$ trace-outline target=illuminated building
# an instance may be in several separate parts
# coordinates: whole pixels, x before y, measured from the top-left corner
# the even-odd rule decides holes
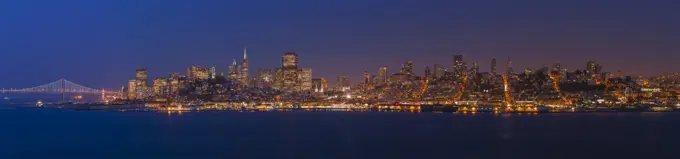
[[[137,86],[136,81],[138,80],[129,80],[128,83],[128,99],[133,100],[137,99],[136,98],[136,84]]]
[[[506,72],[507,71],[506,75],[510,76],[509,77],[515,74],[514,73],[514,72],[512,68],[512,63],[510,57],[508,57],[507,64],[507,68]]]
[[[282,68],[277,68],[276,73],[276,88],[280,90],[288,91],[311,90],[311,69],[307,69],[299,70],[298,67],[298,57],[296,53],[290,52],[286,52],[282,57]]]
[[[379,80],[378,84],[387,84],[388,82],[388,77],[387,66],[382,66],[384,67],[380,67],[378,77]]]
[[[479,72],[479,67],[478,63],[474,62],[473,61],[472,75],[477,75]]]
[[[444,68],[439,64],[435,64],[434,67],[434,77],[439,78],[443,77],[445,75],[446,69]]]
[[[430,67],[425,66],[427,67],[425,67],[424,76],[427,78],[431,78],[432,77],[432,73]]]
[[[282,68],[276,68],[275,72],[275,76],[273,84],[273,88],[278,89],[282,89],[284,81],[283,82],[284,77],[283,70]]]
[[[324,90],[321,92],[328,90],[328,81],[324,78],[319,79],[321,80],[321,90]]]
[[[319,78],[315,78],[313,79],[312,80],[312,90],[315,92],[324,92],[324,89],[322,87],[322,80]]]
[[[591,77],[596,74],[596,63],[594,61],[590,60],[586,62],[586,73],[588,77]]]
[[[461,55],[453,55],[453,72],[455,79],[460,80],[462,77],[465,71],[463,59],[463,56]]]
[[[348,76],[338,76],[336,82],[336,90],[341,91],[349,91],[351,88],[350,84],[351,84]]]
[[[303,91],[308,91],[312,90],[313,85],[312,84],[312,69],[310,68],[303,68],[300,70],[299,77],[299,82],[301,87],[300,90]]]
[[[403,64],[401,71],[402,74],[411,75],[412,75],[413,72],[412,71],[413,65],[411,60],[408,61],[404,63],[406,64]]]
[[[561,70],[561,64],[560,63],[556,63],[554,66],[552,71],[560,72]]]
[[[283,66],[284,69],[288,68],[289,69],[298,69],[298,57],[296,53],[292,52],[287,52],[286,54],[285,52],[282,58],[282,62]]]
[[[532,70],[529,68],[525,68],[524,70],[524,74],[528,75],[532,74]]]
[[[143,99],[150,96],[149,92],[148,91],[148,82],[147,84],[148,76],[148,72],[146,68],[138,68],[140,69],[136,69],[136,84],[135,88],[136,98],[139,99]]]
[[[371,84],[371,80],[370,76],[371,76],[369,72],[368,71],[364,71],[363,76],[363,84],[368,86],[369,85]]]
[[[157,97],[162,97],[170,95],[170,86],[167,78],[157,78],[153,80],[153,88],[154,92]]]
[[[490,68],[491,77],[495,76],[496,75],[497,63],[496,65],[496,60],[495,58],[491,60],[491,70]]]
[[[247,51],[245,47],[244,49],[244,56],[242,62],[240,75],[241,75],[240,79],[241,83],[247,85],[248,83],[248,64]]]
[[[191,79],[198,80],[208,80],[210,77],[209,69],[200,67],[201,66],[192,66],[188,69],[189,71],[188,75]]]
[[[234,58],[232,63],[228,68],[228,79],[232,81],[236,81],[240,79],[239,68],[238,64],[237,64],[235,59]]]
[[[216,77],[216,69],[214,66],[210,68],[209,73],[210,79],[215,79]]]
[[[258,87],[262,87],[271,86],[274,80],[274,77],[271,69],[258,69],[257,74],[257,79]]]

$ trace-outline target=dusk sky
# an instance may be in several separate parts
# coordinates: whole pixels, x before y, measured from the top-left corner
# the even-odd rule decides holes
[[[171,72],[184,72],[190,65],[215,66],[223,73],[233,59],[241,60],[243,47],[248,46],[251,77],[256,75],[256,68],[275,68],[281,66],[281,55],[285,52],[298,52],[301,67],[313,69],[313,77],[327,77],[332,84],[339,75],[351,76],[354,85],[366,70],[376,74],[381,65],[389,65],[389,73],[396,73],[404,61],[413,59],[415,72],[421,76],[425,66],[440,64],[450,69],[452,65],[452,54],[463,54],[468,66],[477,61],[482,72],[488,71],[491,58],[497,58],[500,72],[508,56],[512,58],[514,69],[518,72],[528,67],[533,69],[558,62],[570,70],[583,69],[587,60],[594,60],[603,66],[605,72],[623,71],[627,75],[653,75],[663,72],[680,71],[680,3],[675,0],[580,0],[560,1],[538,0],[340,0],[334,1],[312,0],[107,0],[2,0],[0,7],[0,88],[36,86],[63,78],[94,88],[118,88],[134,77],[134,68],[147,67],[151,78],[166,76]]]

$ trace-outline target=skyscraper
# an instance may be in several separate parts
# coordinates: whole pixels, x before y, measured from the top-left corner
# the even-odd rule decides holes
[[[301,92],[302,91],[308,91],[312,90],[312,69],[310,68],[302,68],[300,71],[298,80],[299,82]]]
[[[136,84],[137,86],[136,81],[138,80],[129,80],[128,83],[128,99],[133,100],[137,99],[136,98]]]
[[[505,74],[509,76],[514,75],[514,72],[512,68],[512,63],[510,57],[508,57],[507,64],[507,69],[506,71],[508,72]]]
[[[455,78],[461,77],[464,71],[463,66],[464,68],[463,57],[462,55],[453,55],[453,67],[454,75],[457,77]]]
[[[424,75],[426,78],[432,78],[432,73],[430,67],[426,66],[425,68]]]
[[[321,78],[321,92],[327,91],[328,89],[328,82],[325,78]]]
[[[379,83],[377,84],[387,84],[388,82],[388,76],[387,67],[386,65],[381,67],[380,66],[378,77],[379,75],[378,79],[379,77]]]
[[[591,76],[595,75],[596,71],[596,63],[594,61],[590,60],[586,62],[586,73],[588,77],[593,77]]]
[[[215,79],[217,75],[216,69],[213,65],[213,67],[211,67],[209,73],[210,79]]]
[[[162,78],[160,77],[153,80],[153,89],[156,97],[164,97],[169,95],[170,93],[170,88],[169,83],[167,78]]]
[[[495,76],[496,75],[496,71],[497,67],[496,60],[494,57],[491,61],[491,69],[490,71],[491,75]]]
[[[238,64],[237,64],[235,59],[234,58],[232,63],[228,68],[228,72],[227,72],[229,81],[230,80],[235,81],[240,79],[239,68]]]
[[[246,49],[248,48],[244,48],[243,57],[241,68],[240,76],[240,80],[242,84],[247,85],[249,80],[248,79],[248,64],[247,51]]]
[[[312,81],[312,90],[315,92],[324,92],[324,89],[322,87],[322,80],[319,78],[313,78]]]
[[[370,85],[371,81],[371,77],[370,79],[371,76],[369,72],[368,71],[364,71],[363,76],[363,84],[367,86]]]
[[[283,57],[282,55],[282,60],[283,68],[286,69],[298,69],[298,56],[296,53],[292,52],[286,52],[288,53],[284,53]]]
[[[440,78],[444,76],[445,75],[446,69],[445,69],[439,64],[435,64],[434,67],[434,73],[433,73],[435,78]]]
[[[209,69],[200,67],[201,66],[192,66],[188,69],[189,71],[189,76],[191,79],[198,80],[208,80],[210,77]]]
[[[350,89],[350,81],[348,76],[339,76],[337,77],[336,86],[336,90],[341,91],[349,91]]]
[[[413,65],[411,60],[406,61],[408,62],[404,62],[406,63],[402,66],[401,73],[407,75],[411,75],[413,73],[412,70],[413,66],[411,65]]]
[[[143,99],[149,96],[148,87],[147,80],[148,82],[148,73],[146,68],[138,68],[140,69],[136,69],[136,79],[135,84],[136,84],[135,88],[136,98],[139,99]]]
[[[479,67],[478,63],[474,62],[473,63],[472,73],[470,74],[475,75],[477,75],[479,72]]]

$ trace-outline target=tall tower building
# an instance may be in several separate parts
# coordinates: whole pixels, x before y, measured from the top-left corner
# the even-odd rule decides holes
[[[278,88],[282,90],[289,91],[297,91],[303,88],[301,84],[308,81],[301,81],[303,76],[307,76],[306,72],[302,70],[298,70],[298,57],[296,53],[290,52],[286,52],[282,57],[282,68],[280,68],[280,76],[277,68],[277,82],[279,86]],[[309,69],[309,86],[311,90],[311,69]],[[305,73],[301,77],[300,73]],[[308,88],[306,84],[304,88]],[[307,79],[306,77],[303,79]]]
[[[238,80],[240,79],[239,68],[238,64],[237,64],[235,59],[233,59],[233,61],[231,65],[229,66],[227,74],[228,74],[228,79],[234,81]]]
[[[388,78],[387,65],[386,65],[382,67],[380,67],[378,76],[379,82],[378,84],[387,84],[388,82]]]
[[[216,69],[214,66],[210,68],[210,73],[209,71],[210,79],[215,79],[217,75]]]
[[[596,72],[596,66],[597,68],[596,64],[597,65],[594,61],[590,60],[586,62],[586,75],[587,73],[588,77],[592,77]]]
[[[496,60],[494,57],[491,61],[491,69],[490,71],[491,75],[495,75],[494,76],[496,75],[497,65]]]
[[[321,78],[321,92],[327,91],[328,89],[328,82],[325,78]]]
[[[472,75],[477,75],[479,72],[479,67],[478,63],[474,62],[473,61]]]
[[[136,73],[135,84],[136,84],[135,89],[136,97],[137,99],[141,99],[145,98],[149,96],[148,87],[147,80],[148,82],[148,73],[146,68],[138,68],[140,69],[136,69]]]
[[[561,71],[561,64],[560,63],[556,63],[553,68],[552,71],[559,72]]]
[[[412,64],[413,65],[411,60],[410,60],[406,62],[405,63],[402,67],[401,73],[407,75],[411,75],[413,73],[412,68],[413,68]]]
[[[444,76],[446,71],[440,64],[435,64],[434,67],[434,73],[433,73],[435,78],[440,78]]]
[[[200,67],[201,66],[192,66],[188,69],[189,71],[189,77],[193,79],[204,80],[206,80],[210,78],[210,73],[209,69]]]
[[[298,56],[296,53],[292,52],[286,52],[288,53],[284,53],[283,57],[282,55],[282,60],[283,68],[286,69],[298,69]]]
[[[308,91],[312,90],[312,69],[310,68],[302,68],[298,74],[299,75],[298,80],[299,83],[296,85],[300,85],[300,90],[303,91]]]
[[[337,77],[336,86],[338,91],[349,91],[350,89],[350,84],[351,84],[348,76],[339,76]]]
[[[464,67],[463,56],[461,55],[453,55],[453,72],[455,79],[460,79],[462,76],[465,70]]]
[[[136,98],[136,84],[137,86],[136,81],[138,80],[129,80],[128,83],[128,99],[133,100],[137,99]]]
[[[315,92],[322,92],[324,91],[321,86],[322,85],[321,80],[322,79],[317,78],[313,78],[312,81],[312,91]]]
[[[431,78],[432,76],[432,72],[430,68],[431,67],[426,66],[425,68],[424,75],[426,78]]]
[[[514,72],[512,68],[512,63],[510,57],[508,57],[507,64],[507,71],[506,75],[510,76],[515,74],[514,73]]]
[[[244,48],[242,64],[241,69],[240,75],[241,75],[240,79],[241,83],[247,85],[249,80],[248,79],[248,64],[247,51],[246,49],[248,48]]]

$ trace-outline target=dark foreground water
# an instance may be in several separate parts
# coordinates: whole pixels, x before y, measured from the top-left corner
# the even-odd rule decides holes
[[[243,158],[372,158],[521,158],[680,158],[680,114],[670,113],[613,113],[517,115],[469,114],[346,112],[187,112],[180,115],[149,112],[122,112],[27,109],[1,109],[0,114],[0,158]]]

